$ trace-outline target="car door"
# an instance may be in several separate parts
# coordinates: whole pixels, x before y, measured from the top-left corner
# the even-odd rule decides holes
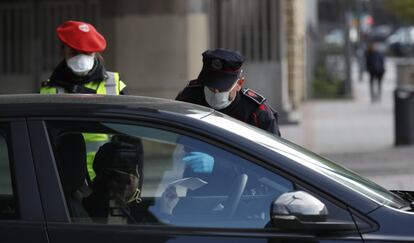
[[[50,172],[48,183],[55,183],[56,189],[42,188],[41,192],[48,195],[49,202],[44,204],[47,216],[49,238],[51,242],[205,242],[215,241],[222,242],[361,242],[360,236],[357,232],[340,235],[319,235],[286,231],[271,225],[270,210],[272,202],[283,193],[296,190],[298,181],[290,176],[258,160],[197,133],[187,130],[179,130],[164,126],[165,121],[159,123],[155,120],[149,123],[124,120],[101,119],[89,120],[72,118],[31,121],[29,126],[33,135],[45,141],[39,144],[37,150],[45,153],[35,155],[36,164],[46,160],[55,161],[55,164],[42,165],[46,173]],[[139,198],[111,199],[114,195],[125,195],[119,180],[125,173],[132,179],[134,174],[115,164],[128,160],[124,157],[139,158],[143,165],[137,167],[139,176]],[[95,158],[92,163],[97,177],[92,177],[88,173],[72,169],[87,162],[84,158],[89,151],[80,139],[85,134],[106,137],[107,141],[100,141],[100,146],[95,147]],[[345,221],[354,222],[346,206],[331,202],[328,207],[333,216]],[[74,163],[68,170],[67,163]],[[58,171],[57,177],[51,174]],[[107,178],[107,182],[102,182],[103,178]],[[62,145],[62,140],[69,140]]]
[[[1,119],[0,122],[0,215],[0,242],[48,242],[42,208],[37,185],[31,152],[26,122],[24,119]]]

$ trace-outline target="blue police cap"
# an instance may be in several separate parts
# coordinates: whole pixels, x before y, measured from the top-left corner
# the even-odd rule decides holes
[[[232,86],[237,80],[240,73],[242,64],[245,60],[244,56],[238,52],[219,48],[220,49],[214,49],[208,50],[202,53],[203,59],[203,67],[199,75],[198,79],[200,83],[211,88],[215,88],[219,90],[224,91],[229,90]]]

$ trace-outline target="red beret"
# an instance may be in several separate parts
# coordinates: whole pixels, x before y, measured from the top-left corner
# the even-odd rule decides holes
[[[78,51],[85,52],[100,52],[106,49],[106,41],[104,37],[95,29],[95,27],[88,23],[76,21],[67,21],[62,24],[56,29],[58,37],[63,43],[72,48]]]

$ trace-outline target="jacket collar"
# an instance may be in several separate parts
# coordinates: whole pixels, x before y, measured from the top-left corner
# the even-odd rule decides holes
[[[51,76],[49,81],[51,85],[56,84],[54,85],[69,84],[83,84],[96,81],[102,81],[106,79],[106,71],[104,67],[98,59],[95,59],[95,63],[93,69],[85,76],[78,76],[73,73],[68,67],[65,60],[61,61],[58,65],[54,70]]]

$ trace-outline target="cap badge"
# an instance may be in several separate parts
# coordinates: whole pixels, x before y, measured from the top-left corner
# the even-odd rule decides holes
[[[223,68],[223,64],[221,60],[219,59],[216,59],[212,60],[211,64],[212,68],[217,69],[219,70]]]
[[[90,30],[88,25],[86,24],[82,24],[78,26],[79,30],[81,30],[83,32],[89,32]]]
[[[249,96],[253,97],[257,97],[256,93],[253,92],[249,90],[247,93]]]

